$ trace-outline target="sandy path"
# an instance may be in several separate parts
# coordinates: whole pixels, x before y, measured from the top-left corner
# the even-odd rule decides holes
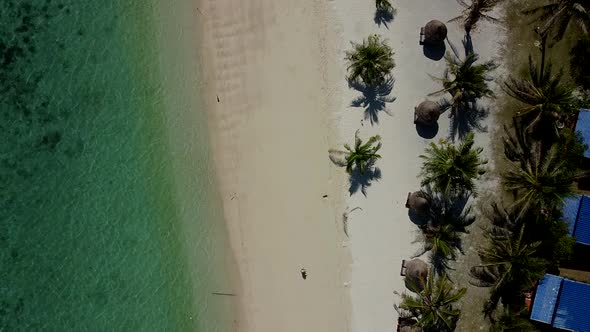
[[[205,96],[209,111],[214,154],[229,232],[239,269],[241,288],[237,293],[242,317],[236,328],[240,331],[348,331],[348,293],[343,284],[348,271],[347,249],[341,245],[344,238],[340,224],[342,193],[337,183],[344,181],[344,175],[330,165],[327,152],[335,135],[329,126],[333,95],[330,89],[339,69],[328,60],[336,57],[326,25],[322,1],[256,0],[203,0],[198,5],[198,12],[204,20],[204,40]],[[301,267],[308,271],[308,280],[303,280],[300,274]]]

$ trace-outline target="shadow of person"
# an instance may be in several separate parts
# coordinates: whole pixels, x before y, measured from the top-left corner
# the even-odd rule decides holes
[[[364,119],[369,120],[371,124],[378,124],[379,120],[379,113],[384,112],[389,115],[392,115],[387,109],[387,103],[393,103],[397,98],[389,96],[394,86],[394,79],[390,77],[383,83],[376,86],[368,85],[364,83],[356,81],[349,82],[350,87],[362,93],[362,95],[354,99],[351,103],[352,107],[364,107]]]
[[[374,162],[367,165],[364,173],[361,173],[358,169],[354,169],[352,173],[349,177],[349,193],[351,196],[360,190],[362,194],[366,197],[367,195],[366,190],[374,181],[378,181],[382,177],[381,171],[378,167],[374,166]]]
[[[387,24],[392,22],[396,13],[396,11],[393,7],[389,9],[377,9],[374,16],[374,22],[379,26],[384,25],[388,30],[389,28]]]
[[[439,128],[438,122],[431,125],[421,124],[422,123],[417,123],[415,124],[416,130],[419,136],[426,139],[431,139],[433,138],[437,135]]]
[[[446,50],[446,46],[444,42],[435,44],[428,43],[423,45],[423,54],[428,58],[435,61],[438,61],[444,57]]]

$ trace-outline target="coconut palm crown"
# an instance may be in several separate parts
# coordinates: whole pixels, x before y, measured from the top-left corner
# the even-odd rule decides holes
[[[542,36],[547,36],[552,33],[554,41],[558,41],[562,39],[572,22],[579,27],[583,34],[588,34],[588,22],[590,18],[587,8],[587,1],[581,0],[550,0],[548,4],[541,5],[524,11],[525,14],[536,16],[536,20],[539,25],[536,31]]]
[[[469,192],[476,193],[474,181],[478,176],[484,174],[487,161],[480,157],[483,150],[481,147],[474,148],[474,134],[470,132],[460,144],[456,146],[445,140],[442,141],[438,144],[431,143],[425,150],[425,154],[420,156],[424,161],[420,175],[423,177],[422,186],[431,185],[433,189],[446,195],[463,190]]]
[[[387,77],[395,66],[393,58],[394,53],[391,47],[386,44],[378,35],[371,35],[360,44],[352,43],[353,49],[346,52],[346,59],[349,63],[348,68],[349,73],[348,80],[353,81],[362,80],[365,84],[374,86],[384,83]]]
[[[467,34],[469,34],[472,29],[476,27],[476,23],[481,19],[485,20],[492,23],[499,23],[499,20],[486,14],[488,12],[492,10],[496,5],[503,0],[471,0],[471,4],[467,4],[464,0],[457,0],[458,3],[465,8],[462,14],[448,21],[450,22],[463,21],[463,25]]]
[[[389,0],[375,0],[376,8],[377,10],[388,11],[392,10],[393,8]]]
[[[455,290],[452,284],[446,275],[436,277],[431,271],[422,290],[420,290],[416,287],[409,288],[414,294],[410,295],[405,293],[401,294],[401,303],[395,307],[402,317],[407,318],[413,318],[415,321],[414,326],[421,327],[425,332],[436,331],[453,331],[456,323],[461,313],[458,309],[454,308],[453,304],[463,297],[466,291],[466,288]]]
[[[488,243],[478,251],[482,264],[472,268],[470,274],[474,278],[471,283],[480,287],[490,287],[491,297],[491,309],[495,308],[502,295],[514,296],[522,291],[530,288],[544,273],[546,262],[542,259],[535,256],[536,250],[542,242],[526,243],[523,239],[525,225],[522,225],[515,233],[503,227],[493,226],[485,232]]]
[[[552,74],[552,67],[550,63],[541,72],[529,55],[529,68],[528,77],[524,79],[519,79],[511,77],[506,81],[504,85],[506,93],[526,105],[517,113],[521,118],[528,119],[532,127],[536,126],[540,121],[547,120],[552,123],[564,116],[570,114],[574,110],[575,100],[573,96],[573,88],[562,82],[563,70],[558,71],[557,74]]]
[[[507,172],[503,174],[503,181],[506,190],[514,192],[517,194],[514,206],[520,208],[519,218],[532,209],[537,209],[542,214],[547,216],[554,208],[558,207],[563,203],[564,199],[573,195],[572,186],[572,182],[583,175],[568,169],[566,162],[557,153],[557,149],[553,146],[543,158],[539,153],[534,153],[530,155],[530,159],[523,162],[513,163],[511,169]]]
[[[363,175],[367,168],[368,167],[373,164],[376,160],[382,157],[377,153],[381,147],[380,136],[378,135],[370,137],[367,142],[363,144],[362,140],[359,137],[359,131],[357,130],[355,134],[355,141],[354,148],[347,144],[343,147],[347,150],[346,159],[346,171],[350,174],[352,174],[354,170],[358,170]]]
[[[428,95],[440,95],[448,92],[452,96],[451,107],[451,115],[462,109],[468,109],[474,106],[475,99],[483,97],[494,97],[492,90],[487,86],[490,79],[486,74],[497,66],[491,61],[476,65],[475,63],[478,59],[478,55],[474,53],[468,54],[464,61],[460,60],[458,56],[447,53],[445,56],[447,66],[442,77],[431,77],[441,82],[444,88]]]

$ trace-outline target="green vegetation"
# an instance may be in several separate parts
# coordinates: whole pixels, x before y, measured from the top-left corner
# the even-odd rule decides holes
[[[460,310],[453,307],[453,304],[459,300],[466,292],[465,287],[455,291],[453,285],[446,275],[436,276],[432,273],[430,273],[422,290],[417,287],[413,286],[411,290],[415,295],[401,294],[402,301],[396,309],[400,314],[400,316],[414,321],[413,325],[422,328],[424,332],[434,331],[438,332],[445,331],[453,331],[456,323],[460,315]]]
[[[352,43],[353,50],[346,52],[346,58],[349,63],[348,70],[349,72],[348,81],[356,81],[360,79],[364,83],[371,86],[379,85],[385,82],[391,71],[395,66],[393,58],[394,53],[391,47],[386,44],[379,35],[371,35],[360,44]]]
[[[590,62],[587,60],[590,56],[590,39],[587,35],[582,35],[577,41],[570,53],[570,71],[573,78],[576,84],[580,85],[584,89],[590,89]]]
[[[494,310],[501,297],[510,296],[518,296],[520,292],[531,288],[534,284],[544,274],[545,260],[534,256],[541,242],[527,243],[523,240],[525,226],[520,226],[520,230],[514,231],[505,226],[503,227],[494,225],[485,233],[489,243],[478,251],[482,264],[471,268],[471,274],[474,278],[474,285],[491,288],[491,298],[487,310]]]
[[[505,190],[515,192],[515,198],[514,205],[519,207],[521,210],[520,216],[532,209],[543,215],[548,216],[553,209],[558,208],[566,197],[573,195],[572,183],[576,178],[576,174],[566,167],[566,163],[557,153],[557,148],[552,148],[547,155],[543,156],[538,153],[531,153],[530,158],[519,165],[514,165],[512,169],[503,174]]]
[[[572,94],[573,89],[562,81],[563,75],[563,70],[559,70],[557,74],[552,74],[552,67],[549,63],[541,72],[529,56],[529,76],[525,79],[510,77],[505,84],[505,92],[525,105],[516,114],[530,126],[538,132],[542,132],[546,135],[546,130],[557,131],[556,124],[564,120],[575,111],[575,100]]]
[[[393,10],[393,6],[391,4],[389,0],[375,0],[376,8],[379,11],[391,11]]]
[[[422,185],[432,185],[433,189],[446,195],[463,191],[467,191],[472,193],[476,193],[474,181],[477,177],[485,172],[484,164],[488,163],[480,157],[483,150],[482,148],[474,148],[474,135],[470,132],[462,143],[456,146],[447,141],[441,141],[439,145],[432,143],[425,150],[425,154],[420,156],[424,161],[422,168],[421,176],[423,176]]]
[[[472,29],[476,27],[477,22],[481,19],[485,20],[492,23],[499,23],[499,20],[486,14],[490,11],[493,10],[495,6],[503,0],[471,0],[471,4],[468,5],[465,1],[461,0],[457,0],[458,3],[465,8],[462,14],[448,21],[451,22],[462,21],[466,32],[468,35]]]
[[[525,14],[535,16],[537,26],[534,30],[542,36],[547,36],[551,35],[556,42],[563,38],[569,27],[572,23],[577,25],[585,35],[588,31],[588,21],[590,17],[588,14],[587,2],[583,0],[552,0],[545,4],[528,9],[524,11]]]
[[[377,153],[381,147],[380,138],[378,135],[370,137],[367,142],[363,144],[362,140],[359,137],[359,130],[355,134],[355,141],[354,148],[347,144],[343,145],[347,152],[346,153],[346,171],[350,174],[357,170],[360,174],[364,174],[368,167],[372,166],[381,156]]]
[[[428,95],[439,95],[447,93],[451,94],[451,116],[455,116],[458,111],[468,111],[474,109],[476,99],[484,97],[493,97],[493,92],[488,86],[489,79],[486,75],[497,66],[491,61],[476,65],[475,63],[478,59],[478,55],[474,53],[470,53],[463,62],[458,56],[447,53],[445,57],[447,65],[442,78],[434,77],[432,78],[442,83],[444,88]]]
[[[537,330],[531,323],[525,310],[523,310],[516,312],[512,311],[508,305],[498,319],[495,319],[493,324],[490,329],[490,332],[509,332],[513,331],[522,332],[533,332]]]
[[[546,272],[559,273],[559,264],[572,258],[575,240],[569,236],[568,225],[560,219],[563,200],[574,194],[575,183],[582,175],[584,145],[579,134],[573,130],[578,108],[589,103],[590,76],[586,59],[590,52],[590,40],[587,36],[590,3],[577,0],[518,1],[514,0],[457,0],[465,9],[462,14],[450,20],[462,22],[466,32],[464,43],[466,55],[463,61],[451,44],[453,53],[446,53],[446,69],[441,77],[434,77],[443,87],[429,95],[447,96],[440,103],[445,110],[450,109],[452,138],[462,122],[465,135],[458,135],[462,141],[456,144],[444,140],[437,144],[431,143],[422,155],[421,184],[419,208],[409,205],[411,218],[418,226],[422,251],[418,256],[428,252],[431,264],[424,290],[408,285],[413,294],[402,294],[401,303],[396,308],[402,320],[425,331],[453,331],[461,313],[452,305],[466,293],[464,287],[456,291],[447,275],[450,261],[456,260],[462,252],[463,236],[476,218],[470,215],[469,198],[477,194],[475,182],[486,170],[487,161],[481,158],[482,148],[474,147],[473,128],[478,128],[479,99],[496,97],[489,85],[489,74],[497,65],[492,62],[477,63],[478,57],[471,47],[470,33],[482,19],[496,24],[499,20],[488,15],[501,1],[507,4],[505,20],[510,34],[504,58],[509,71],[508,79],[502,84],[504,92],[499,98],[497,119],[506,131],[494,137],[499,154],[494,162],[502,176],[501,190],[510,194],[501,197],[502,204],[491,204],[493,212],[485,216],[484,238],[476,254],[480,262],[469,269],[472,284],[491,289],[483,310],[492,323],[491,331],[534,331],[524,307],[524,296],[532,290],[536,281]],[[392,49],[378,35],[372,35],[347,53],[349,81],[376,87],[386,82],[394,66]],[[373,136],[364,144],[356,133],[354,146],[340,152],[348,173],[363,173],[374,165],[381,145],[378,136]],[[385,23],[383,12],[394,12],[389,0],[376,0],[375,23]],[[561,60],[556,69],[545,59],[549,56]],[[540,64],[535,63],[530,53],[540,49]],[[520,70],[528,55],[528,70]],[[522,22],[535,21],[535,29]],[[503,309],[496,314],[496,308],[501,302]]]
[[[493,205],[493,213],[488,215],[484,241],[478,252],[481,262],[471,268],[472,284],[490,288],[490,297],[483,309],[492,322],[491,331],[536,331],[527,319],[528,314],[524,305],[524,294],[533,290],[535,282],[546,272],[559,273],[559,264],[572,256],[575,240],[569,236],[568,226],[560,218],[563,199],[574,194],[575,183],[582,175],[584,145],[579,134],[573,131],[577,111],[582,102],[577,97],[578,91],[587,96],[584,58],[590,49],[586,35],[589,4],[570,0],[551,0],[540,2],[525,0],[508,2],[506,19],[510,33],[507,45],[528,45],[528,47],[508,47],[506,56],[511,74],[503,86],[507,97],[501,96],[498,119],[505,129],[504,135],[496,135],[499,148],[495,162],[503,178],[502,187],[509,194],[502,198],[507,209]],[[541,65],[537,65],[528,54],[537,48],[541,50]],[[544,65],[547,54],[560,61],[558,71],[550,64]],[[522,24],[532,17],[535,21],[536,29]],[[520,68],[528,55],[528,70],[521,72]],[[500,300],[504,308],[496,317],[495,310]],[[546,48],[545,42],[550,36],[553,42]]]

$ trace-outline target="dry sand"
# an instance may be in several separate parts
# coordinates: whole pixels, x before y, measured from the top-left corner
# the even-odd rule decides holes
[[[407,193],[419,189],[418,173],[421,163],[418,157],[430,140],[418,137],[413,122],[413,109],[426,95],[440,87],[426,74],[441,75],[445,66],[444,59],[436,61],[426,58],[418,41],[420,27],[433,18],[445,21],[459,14],[462,8],[453,0],[413,0],[393,1],[398,12],[388,29],[373,22],[373,1],[344,0],[332,1],[308,0],[199,0],[195,8],[203,34],[204,97],[209,113],[214,155],[231,243],[238,264],[240,289],[237,298],[241,316],[235,330],[256,332],[311,331],[339,331],[379,332],[395,330],[397,315],[392,306],[399,298],[392,292],[405,290],[399,273],[401,261],[414,255],[420,246],[413,243],[416,227],[410,222],[404,205]],[[379,122],[374,124],[364,118],[363,107],[351,107],[351,102],[363,94],[346,86],[344,53],[350,46],[349,41],[360,41],[372,33],[382,34],[396,51],[395,85],[390,95],[398,99],[386,105],[389,112],[378,112]],[[360,128],[362,138],[377,134],[382,136],[383,147],[378,165],[383,177],[367,188],[367,197],[358,192],[348,197],[348,179],[343,170],[330,163],[327,150],[352,142],[355,131]],[[496,55],[498,28],[491,29],[484,23],[473,35],[476,52],[480,50],[484,60]],[[457,25],[449,24],[449,39],[461,50],[462,29]],[[442,115],[438,133],[434,140],[448,135],[449,119]],[[350,213],[348,225],[349,239],[343,231],[342,214],[356,207],[363,208]],[[487,149],[489,142],[485,134],[479,134],[476,141]],[[299,274],[303,267],[310,276],[304,281]]]
[[[323,1],[257,0],[203,0],[197,10],[205,21],[203,31],[205,86],[215,160],[229,233],[238,266],[241,289],[237,291],[241,317],[236,329],[240,331],[348,331],[348,295],[343,285],[343,276],[348,274],[347,249],[341,245],[344,237],[340,222],[344,195],[337,183],[342,182],[345,176],[329,162],[327,153],[334,133],[329,126],[329,115],[333,109],[333,90],[339,69],[330,61],[336,58],[332,34],[327,28]],[[300,272],[304,267],[309,276],[303,281]]]

